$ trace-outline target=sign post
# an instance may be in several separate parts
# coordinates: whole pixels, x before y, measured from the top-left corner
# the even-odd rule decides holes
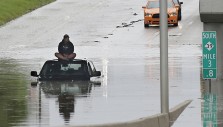
[[[216,79],[217,77],[217,52],[216,48],[217,50],[216,36],[216,32],[214,31],[204,31],[206,32],[202,32],[202,50],[203,52],[202,57],[203,63],[202,61],[203,65],[203,79]]]

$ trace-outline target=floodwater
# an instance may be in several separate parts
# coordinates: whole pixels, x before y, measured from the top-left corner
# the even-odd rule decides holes
[[[9,60],[2,60],[1,58],[0,64],[0,68],[1,72],[0,77],[0,100],[1,98],[0,105],[0,118],[1,126],[8,127],[6,126],[11,126],[12,123],[16,123],[25,118],[27,113],[27,97],[28,91],[26,85],[25,85],[27,81],[26,80],[24,74],[23,74],[18,70],[20,70],[19,65],[15,62],[17,61]]]
[[[1,126],[6,127],[16,126],[31,127],[39,126],[44,127],[70,125],[76,126],[118,122],[133,120],[143,117],[156,114],[160,112],[160,85],[159,44],[159,26],[154,26],[144,29],[143,18],[143,11],[141,6],[145,4],[146,0],[141,1],[135,0],[130,1],[110,0],[109,1],[99,0],[94,1],[88,0],[83,1],[73,0],[58,0],[58,1],[39,9],[5,25],[0,28],[0,38],[1,42],[0,53],[0,68],[1,72],[0,77],[0,120]],[[192,120],[196,126],[202,126],[201,111],[201,104],[203,103],[201,91],[202,81],[200,77],[201,73],[201,40],[202,24],[199,19],[198,0],[188,0],[184,2],[182,13],[183,17],[178,27],[169,26],[169,67],[170,109],[185,100],[192,99],[193,101],[189,108],[191,110],[195,110],[196,121]],[[31,82],[35,82],[37,79],[30,76],[30,71],[39,71],[46,60],[53,59],[59,42],[65,33],[70,35],[70,39],[74,44],[77,58],[87,58],[93,61],[97,70],[102,71],[101,85],[97,85],[87,82],[49,82],[41,83],[36,86],[31,86]]]

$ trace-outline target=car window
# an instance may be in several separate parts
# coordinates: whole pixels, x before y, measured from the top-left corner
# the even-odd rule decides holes
[[[168,1],[168,8],[173,8],[174,7],[174,3],[172,1]]]
[[[66,71],[70,69],[75,70],[79,70],[79,67],[80,69],[82,65],[80,64],[64,64],[66,65],[62,64],[61,63],[60,67],[62,71]]]
[[[92,62],[90,62],[92,61],[88,62],[89,69],[89,73],[92,77],[96,71],[96,70]]]
[[[57,62],[52,62],[50,63],[46,63],[43,67],[40,75],[82,75],[86,72],[86,68],[84,63],[82,62],[65,63]]]
[[[97,71],[96,70],[92,62],[89,62],[90,65],[93,72]]]
[[[148,3],[147,8],[159,8],[159,1],[152,1]]]
[[[172,1],[176,4],[179,4],[179,1],[178,0],[174,0]]]
[[[92,69],[90,65],[90,63],[88,63],[88,70],[90,75],[93,75],[93,73]]]
[[[151,1],[147,4],[147,8],[159,8],[159,1]],[[170,8],[174,7],[174,5],[172,1],[168,1],[167,5],[168,3],[168,8]]]

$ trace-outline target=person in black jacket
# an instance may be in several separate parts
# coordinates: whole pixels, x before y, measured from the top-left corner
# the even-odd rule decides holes
[[[58,51],[59,52],[55,53],[55,56],[60,60],[68,60],[66,61],[74,59],[76,57],[76,53],[74,53],[74,45],[73,45],[71,41],[70,43],[69,36],[66,34],[65,34],[62,41],[60,42],[58,47]]]

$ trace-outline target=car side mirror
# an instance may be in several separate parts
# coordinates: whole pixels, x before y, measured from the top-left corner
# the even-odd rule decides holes
[[[183,2],[180,2],[180,4],[183,4]]]
[[[31,76],[36,77],[38,77],[39,76],[36,71],[31,71]]]
[[[145,7],[147,6],[142,6],[143,9],[147,8]]]
[[[95,76],[101,76],[101,72],[100,71],[96,71],[94,75]]]

